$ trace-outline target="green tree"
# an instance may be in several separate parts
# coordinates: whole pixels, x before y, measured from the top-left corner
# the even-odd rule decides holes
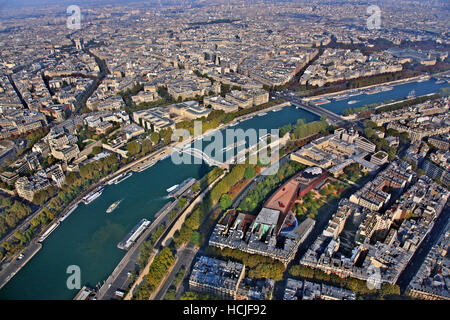
[[[70,172],[66,175],[65,180],[67,185],[72,186],[78,178],[76,172]]]
[[[151,140],[155,145],[159,143],[160,139],[160,136],[158,132],[153,132],[150,134],[150,138]]]
[[[202,238],[201,233],[197,231],[193,231],[190,238],[190,242],[197,247],[200,247]]]
[[[225,210],[229,208],[232,204],[232,198],[227,194],[223,194],[220,200],[220,206],[222,210]]]
[[[173,132],[172,128],[168,128],[160,131],[159,134],[165,145],[167,145],[171,143],[172,141],[172,132]]]
[[[375,134],[374,130],[371,128],[368,127],[363,130],[363,132],[364,136],[368,139],[371,139]]]
[[[42,206],[49,198],[49,192],[46,190],[42,190],[34,194],[33,199],[33,203],[37,205]]]
[[[16,230],[14,234],[15,237],[23,244],[24,244],[28,241],[27,240],[25,236],[22,231],[18,230]]]
[[[187,201],[187,198],[183,197],[181,197],[178,203],[178,208],[181,210],[185,205]]]
[[[144,155],[150,153],[152,150],[152,142],[150,140],[146,139],[145,138],[142,142],[142,149],[141,151]]]
[[[98,146],[94,146],[92,150],[92,152],[95,156],[96,155],[102,152],[102,147]]]
[[[247,167],[245,170],[244,174],[244,178],[249,179],[253,178],[255,175],[255,171],[253,167]]]
[[[307,267],[299,265],[293,265],[289,270],[289,274],[293,276],[294,277],[299,277],[309,279],[313,279],[314,277],[314,269]]]
[[[127,144],[127,150],[129,155],[132,156],[133,156],[139,153],[141,149],[141,145],[137,142],[135,141],[133,141]]]
[[[147,263],[151,253],[153,249],[153,247],[150,241],[144,241],[140,249],[139,254],[137,261],[137,264],[141,271],[145,267]]]
[[[155,244],[158,239],[160,238],[163,233],[165,229],[165,227],[164,225],[160,225],[152,234],[151,237],[151,241],[150,239],[151,244]]]
[[[398,285],[386,284],[382,284],[381,287],[381,295],[382,297],[392,295],[400,295],[400,288]]]
[[[365,120],[363,123],[364,127],[369,128],[371,128],[372,129],[377,127],[377,124],[373,121],[369,120]]]

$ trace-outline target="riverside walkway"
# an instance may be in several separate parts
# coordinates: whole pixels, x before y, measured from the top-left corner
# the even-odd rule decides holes
[[[156,218],[138,239],[135,244],[131,247],[116,267],[112,273],[107,279],[97,293],[95,297],[99,300],[108,300],[114,297],[114,292],[118,289],[122,289],[123,285],[128,281],[128,273],[135,270],[135,265],[140,251],[140,247],[144,241],[145,241],[150,237],[151,233],[157,229],[165,219],[169,213],[177,206],[179,200],[177,200],[165,206],[156,214]]]
[[[197,204],[201,202],[209,191],[224,177],[226,173],[224,173],[213,182],[199,195],[189,205],[177,219],[175,223],[171,227],[161,241],[161,244],[158,250],[154,250],[145,268],[140,274],[133,284],[131,288],[125,297],[125,300],[130,300],[134,292],[137,288],[143,281],[145,276],[148,272],[149,268],[154,257],[159,253],[159,249],[168,246],[173,239],[175,232],[180,230],[185,221],[187,217],[193,210]],[[159,288],[164,287],[164,281],[162,281]],[[153,292],[152,297],[154,297],[158,292]],[[177,259],[178,262],[178,256]]]

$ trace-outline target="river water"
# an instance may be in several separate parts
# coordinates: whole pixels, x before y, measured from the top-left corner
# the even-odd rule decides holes
[[[211,169],[206,163],[198,164],[185,164],[175,165],[169,157],[141,173],[135,173],[129,178],[118,185],[106,186],[103,195],[88,205],[80,203],[78,207],[43,243],[43,247],[0,291],[0,299],[72,299],[78,290],[69,290],[65,284],[69,275],[65,272],[69,265],[78,265],[81,270],[81,284],[92,286],[107,279],[126,252],[116,247],[123,238],[142,218],[153,219],[155,213],[171,200],[167,196],[166,189],[190,177],[199,179]],[[407,96],[411,90],[415,90],[417,96],[437,92],[448,84],[436,84],[434,79],[421,82],[414,82],[395,86],[393,90],[371,95],[364,94],[341,101],[334,101],[321,106],[340,114],[345,108],[403,98]],[[276,129],[289,123],[294,123],[301,118],[308,122],[319,119],[316,115],[291,106],[275,112],[271,111],[264,112],[236,125],[233,129]],[[110,214],[104,213],[109,205],[118,199],[123,199],[118,208]],[[359,100],[356,104],[349,105],[348,100]],[[209,142],[203,142],[204,147]]]
[[[43,243],[43,247],[0,291],[0,299],[72,299],[76,294],[78,290],[69,290],[66,285],[66,281],[69,276],[66,272],[68,266],[73,265],[79,266],[81,270],[81,285],[95,286],[99,282],[105,281],[126,252],[116,246],[130,230],[143,218],[153,220],[154,214],[171,200],[167,197],[166,189],[190,177],[199,179],[211,169],[207,164],[184,164],[176,165],[172,162],[170,157],[159,162],[150,168],[140,173],[134,173],[131,177],[117,185],[106,186],[102,196],[87,205],[80,203],[77,209],[67,218],[60,225]],[[250,128],[259,129],[274,129],[302,118],[307,122],[317,120],[318,116],[294,107],[286,107],[276,112],[269,111],[266,115],[260,116],[256,115],[251,119],[239,123],[233,128],[246,130]],[[110,214],[106,214],[106,210],[110,204],[119,199],[123,199],[119,206]]]
[[[350,97],[347,99],[338,101],[331,99],[331,103],[320,105],[323,107],[337,114],[341,114],[347,108],[355,108],[376,103],[380,103],[391,100],[398,100],[406,98],[413,89],[416,96],[420,96],[438,92],[442,88],[449,87],[449,83],[445,82],[440,84],[437,84],[435,79],[430,79],[422,82],[415,81],[408,83],[395,85],[393,90],[368,95],[364,93],[360,95]],[[358,101],[352,104],[348,104],[349,101]]]

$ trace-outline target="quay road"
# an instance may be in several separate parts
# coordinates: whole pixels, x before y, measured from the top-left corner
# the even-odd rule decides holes
[[[412,279],[416,274],[420,268],[426,257],[432,247],[439,239],[441,235],[445,230],[446,225],[450,218],[450,206],[446,205],[440,215],[436,220],[434,225],[431,231],[427,234],[425,238],[414,253],[408,264],[399,277],[397,281],[397,285],[399,285],[402,294],[404,293],[407,287]]]
[[[167,247],[173,239],[174,233],[182,227],[186,218],[193,210],[198,203],[202,201],[205,196],[225,175],[225,172],[213,182],[199,195],[195,199],[189,203],[188,207],[181,212],[181,214],[176,217],[172,223],[167,229],[163,235],[154,246],[154,248]],[[148,272],[148,269],[151,263],[151,261],[158,252],[155,248],[153,254],[144,270],[138,276],[130,290],[127,294],[124,299],[126,300],[130,300],[138,286],[142,283],[143,279]],[[195,254],[194,253],[190,263],[187,263],[188,259],[185,257],[186,251],[182,251],[184,252],[176,255],[176,261],[180,260],[183,261],[186,266],[190,265]],[[161,288],[165,286],[167,278],[162,280],[160,287]],[[152,296],[156,295],[158,293],[154,293]],[[172,268],[172,270],[176,268]]]
[[[184,267],[185,273],[183,280],[177,289],[176,295],[176,299],[178,299],[182,292],[188,288],[183,288],[184,279],[190,275],[193,260],[199,252],[199,248],[189,244],[177,252],[176,261],[168,276],[161,283],[156,293],[152,295],[151,300],[163,300],[165,295],[170,287],[176,275],[181,268]],[[260,174],[242,190],[238,194],[233,202],[232,207],[236,208],[248,192],[254,187],[250,187],[266,177]],[[225,176],[223,175],[210,185],[207,190],[208,191],[220,180]],[[199,196],[200,197],[192,203],[193,207],[200,199],[200,201],[204,198]],[[285,157],[280,160],[280,166],[282,161],[285,162],[290,157]],[[165,245],[170,244],[165,238]],[[176,229],[175,227],[171,233],[173,233]],[[201,249],[200,254],[204,253]],[[202,195],[206,194],[204,190]],[[271,170],[269,168],[264,170]],[[180,223],[178,223],[179,227]]]
[[[22,222],[1,239],[0,240],[1,242],[8,241],[13,237],[15,232],[19,230],[20,231],[24,232],[25,230],[29,228],[32,219],[34,218],[49,204],[50,200],[49,199],[46,203],[41,206],[36,208],[34,212],[31,212]]]
[[[156,161],[171,152],[171,148],[167,146],[152,153],[142,158],[132,162],[126,165],[120,169],[104,178],[103,178],[89,189],[78,196],[69,204],[68,204],[58,217],[62,217],[74,205],[80,202],[82,198],[98,186],[108,181],[113,177],[149,159]],[[14,259],[5,266],[4,265],[0,266],[0,288],[2,288],[34,255],[38,252],[42,245],[39,243],[39,249],[36,242],[39,237],[39,234],[22,252],[24,255],[24,259],[20,260],[20,263],[16,263]],[[13,237],[16,230],[24,231],[29,227],[31,220],[39,214],[48,204],[52,200],[50,199],[33,213],[28,216],[22,223],[2,239],[2,241],[8,240]],[[48,226],[43,232],[59,221],[57,218],[53,223]]]
[[[169,274],[162,282],[159,287],[159,290],[151,298],[151,300],[162,300],[170,287],[178,271],[184,266],[185,274],[182,281],[177,289],[175,298],[178,300],[184,291],[190,289],[186,286],[185,279],[190,275],[192,266],[196,256],[204,254],[204,250],[208,245],[207,239],[200,249],[189,244],[185,247],[177,252],[176,262]],[[245,186],[234,199],[232,204],[232,208],[236,208],[248,192],[253,189],[255,183],[262,181],[265,177],[262,173],[261,175],[256,176],[253,181]],[[280,165],[284,164],[286,162],[290,160],[288,155],[281,159],[279,164],[275,164],[270,167],[265,169],[265,171],[269,172]],[[196,199],[201,201],[203,197],[216,183],[222,179],[225,175],[223,175],[217,179]],[[212,232],[211,229],[206,237],[208,240]],[[165,245],[169,245],[169,239],[165,241]],[[179,223],[180,228],[184,220]],[[195,201],[191,204],[195,206]],[[177,229],[173,228],[172,233],[173,235],[173,231]],[[214,208],[210,210],[214,212]]]
[[[162,300],[170,287],[180,269],[184,267],[185,271],[185,277],[189,275],[190,271],[189,269],[196,254],[197,254],[198,248],[190,244],[185,247],[181,249],[177,252],[177,259],[170,273],[167,277],[163,282],[158,291],[154,296],[153,300]]]
[[[19,272],[24,265],[42,248],[42,244],[34,240],[22,251],[23,257],[21,260],[14,258],[13,259],[0,274],[0,289],[18,272]]]
[[[21,260],[16,260],[16,257],[19,256],[19,253],[12,257],[11,257],[9,262],[4,262],[0,267],[0,289],[19,271],[41,248],[43,244],[37,243],[38,236],[33,241],[20,252],[25,257]],[[39,207],[35,212],[30,214],[24,221],[7,235],[0,241],[8,241],[14,237],[14,233],[18,230],[23,232],[29,228],[32,219],[36,217],[48,204],[50,201],[49,199],[43,206]]]
[[[167,222],[168,214],[170,212],[178,205],[178,200],[174,200],[170,205],[164,207],[165,210],[159,214],[153,222],[138,239],[135,244],[131,247],[99,290],[96,296],[97,300],[109,300],[113,298],[117,289],[123,290],[124,286],[128,285],[128,273],[134,271],[135,267],[140,251],[140,247],[144,241],[148,239],[153,231],[164,222]]]
[[[311,106],[303,101],[301,97],[297,96],[294,91],[286,90],[285,91],[272,93],[272,96],[279,99],[284,99],[290,102],[295,105],[300,107],[305,110],[320,116],[322,115],[326,115],[328,121],[337,126],[344,126],[348,124],[348,121],[341,116],[337,114],[318,105],[314,106]]]

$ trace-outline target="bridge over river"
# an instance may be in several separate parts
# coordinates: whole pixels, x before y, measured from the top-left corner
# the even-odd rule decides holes
[[[228,170],[230,164],[239,163],[244,163],[247,159],[252,159],[253,156],[256,161],[258,155],[262,156],[266,154],[265,152],[269,149],[273,151],[279,149],[280,140],[275,138],[268,146],[265,142],[263,145],[255,144],[246,148],[242,148],[239,150],[239,146],[245,145],[245,141],[237,142],[226,147],[221,150],[221,152],[225,153],[234,147],[232,157],[222,162],[217,160],[213,158],[209,155],[202,151],[196,148],[190,147],[186,147],[182,148],[178,147],[173,147],[174,152],[178,152],[180,155],[184,153],[195,157],[201,159],[209,165],[212,166],[217,166]],[[261,140],[267,139],[268,135],[259,138]]]
[[[345,126],[349,124],[349,121],[345,119],[341,116],[329,110],[318,105],[311,105],[302,101],[301,97],[296,95],[292,95],[289,91],[287,92],[278,92],[273,94],[274,97],[284,99],[290,102],[294,105],[302,109],[317,115],[319,116],[326,115],[328,121],[332,124],[336,126]]]

